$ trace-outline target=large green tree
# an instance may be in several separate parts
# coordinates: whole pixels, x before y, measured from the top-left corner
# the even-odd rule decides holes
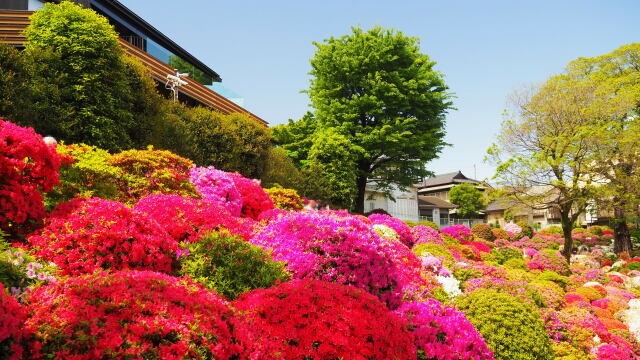
[[[157,115],[158,96],[153,81],[147,76],[146,71],[133,60],[126,58],[119,44],[116,32],[104,17],[93,11],[67,1],[57,4],[47,4],[32,15],[29,26],[25,32],[27,39],[25,55],[31,65],[30,74],[31,115],[20,120],[22,124],[32,126],[40,133],[50,135],[70,143],[83,142],[113,151],[144,145],[149,135],[153,117]]]
[[[402,187],[410,186],[429,173],[424,165],[437,156],[443,147],[445,113],[451,106],[450,95],[440,73],[434,69],[435,62],[420,52],[418,39],[406,36],[398,31],[376,27],[366,31],[354,27],[351,34],[338,38],[330,38],[321,43],[314,43],[317,48],[311,63],[311,82],[308,92],[314,111],[313,121],[306,117],[304,126],[297,126],[308,132],[308,124],[322,130],[330,128],[350,142],[349,146],[355,149],[352,172],[355,178],[354,209],[358,212],[364,211],[365,189],[368,181],[373,179],[381,190],[389,190],[395,185]],[[296,155],[300,156],[303,152],[299,148]],[[314,134],[309,140],[317,139]]]
[[[458,206],[456,210],[458,215],[461,217],[474,216],[478,214],[486,205],[484,200],[483,193],[474,186],[475,185],[465,183],[457,185],[451,188],[449,192],[449,198],[451,203]]]

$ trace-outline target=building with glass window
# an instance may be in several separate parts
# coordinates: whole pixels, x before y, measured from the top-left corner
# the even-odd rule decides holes
[[[163,89],[169,74],[175,74],[176,70],[181,73],[189,73],[185,80],[189,83],[180,87],[179,92],[179,99],[187,104],[207,106],[227,114],[237,112],[247,114],[262,124],[267,125],[265,121],[242,107],[241,97],[222,86],[220,76],[214,71],[125,6],[116,0],[73,0],[74,2],[94,10],[108,19],[120,36],[120,44],[128,54],[137,58],[149,68],[151,75]],[[44,6],[42,0],[0,0],[0,43],[10,44],[18,47],[23,46],[26,40],[22,34],[23,30],[28,26],[31,13]]]

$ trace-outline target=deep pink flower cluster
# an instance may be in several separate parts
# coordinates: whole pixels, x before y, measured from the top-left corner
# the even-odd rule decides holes
[[[404,304],[395,311],[407,321],[409,329],[413,332],[416,348],[424,351],[424,355],[427,359],[450,360],[494,360],[493,354],[488,348],[484,340],[480,334],[463,314],[452,307],[444,306],[438,301],[430,299],[424,302],[408,303]]]
[[[186,241],[195,241],[201,229],[216,230],[223,228],[229,230],[232,234],[239,235],[248,240],[254,230],[251,221],[233,216],[222,205],[202,199],[198,199],[176,195],[153,194],[142,199],[134,206],[134,210],[150,217],[158,222],[177,242]]]
[[[569,266],[566,260],[561,253],[556,251],[550,250],[543,250],[534,255],[531,260],[527,265],[531,270],[550,270],[556,272],[560,274],[565,274],[569,271]]]
[[[233,173],[232,176],[235,185],[240,194],[242,202],[241,213],[242,217],[248,217],[257,221],[262,212],[275,208],[273,202],[269,196],[255,180],[248,179],[237,173]]]
[[[444,245],[444,242],[438,231],[430,227],[422,225],[418,225],[412,229],[412,233],[414,240],[414,246],[424,243],[442,245]]]
[[[476,250],[481,253],[490,253],[491,251],[491,246],[490,248],[487,244],[477,241],[462,241],[461,244]]]
[[[463,225],[457,224],[441,229],[441,233],[450,235],[459,241],[469,241],[473,239],[473,234],[469,228]]]
[[[45,144],[42,137],[31,128],[26,128],[4,121],[0,117],[0,230],[15,233],[24,233],[31,229],[30,222],[40,222],[45,214],[42,192],[48,192],[59,183],[58,171],[60,166],[60,158],[53,147]]]
[[[399,236],[399,240],[405,245],[409,248],[414,247],[414,238],[412,233],[412,229],[405,223],[399,219],[383,214],[374,214],[369,215],[368,219],[369,218],[373,224],[385,225],[394,230]]]
[[[23,331],[22,327],[26,317],[26,313],[20,304],[11,296],[6,291],[3,284],[0,282],[0,355],[13,354],[7,359],[12,360],[16,360],[21,358],[24,349],[20,346],[23,336]]]
[[[370,225],[353,216],[336,212],[294,212],[275,219],[249,241],[255,244],[273,250],[273,258],[277,261],[284,261],[295,279],[311,278],[357,286],[379,297],[393,307],[399,305],[402,294],[401,276],[394,265],[394,260],[383,244],[388,243],[374,231]]]
[[[54,262],[64,274],[76,275],[95,272],[100,269],[122,270],[137,268],[171,273],[177,242],[157,223],[145,215],[135,212],[118,202],[96,198],[92,198],[80,203],[73,211],[62,217],[47,218],[44,228],[27,239],[36,256]]]
[[[224,206],[231,215],[240,216],[242,207],[242,197],[236,186],[232,174],[216,169],[212,166],[207,168],[195,167],[190,170],[190,180],[202,197],[207,200]]]
[[[27,297],[26,305],[30,315],[24,327],[36,336],[31,339],[30,348],[43,357],[61,359],[141,358],[168,359],[203,358],[228,359],[245,353],[244,345],[238,341],[243,336],[236,334],[237,328],[233,313],[225,302],[212,292],[206,291],[188,280],[148,271],[133,272],[100,273],[66,280],[57,284],[37,288]]]
[[[354,287],[307,279],[288,282],[268,289],[259,289],[244,295],[234,303],[235,307],[245,312],[250,341],[253,345],[252,359],[408,359],[416,357],[412,337],[403,321],[392,313],[375,297]]]

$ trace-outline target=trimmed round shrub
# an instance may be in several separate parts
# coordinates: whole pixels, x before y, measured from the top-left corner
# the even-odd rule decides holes
[[[399,306],[405,287],[423,286],[428,288],[429,284],[420,274],[420,261],[404,246],[399,242],[393,243],[377,234],[370,224],[346,213],[334,212],[294,212],[274,219],[250,240],[254,244],[273,251],[272,256],[277,261],[284,261],[293,277],[298,279],[311,278],[359,287],[379,297],[392,308]]]
[[[35,256],[54,262],[60,269],[63,274],[76,275],[95,272],[100,269],[118,270],[133,269],[143,269],[170,273],[173,268],[173,261],[178,247],[174,239],[156,222],[144,215],[133,211],[120,203],[96,198],[77,203],[76,208],[65,216],[48,218],[43,229],[27,238]]]
[[[368,216],[373,224],[378,224],[387,226],[395,231],[399,235],[399,240],[409,248],[413,247],[414,239],[412,234],[412,230],[407,224],[400,220],[391,216],[382,214],[372,214]]]
[[[455,305],[482,335],[497,360],[544,360],[553,358],[553,352],[551,348],[551,343],[544,324],[538,311],[534,305],[520,300],[514,296],[488,289],[480,289],[455,299]]]
[[[293,211],[302,210],[304,206],[304,200],[298,195],[297,190],[278,187],[265,189],[265,191],[268,194],[276,208],[288,211]]]
[[[23,332],[22,328],[26,318],[26,314],[22,306],[5,290],[4,286],[0,282],[0,359],[4,360],[8,359],[13,360],[21,359],[24,350],[20,344],[23,338]]]
[[[192,161],[165,150],[155,150],[150,146],[147,150],[128,150],[112,155],[109,161],[110,165],[120,168],[126,175],[121,182],[121,190],[128,198],[127,203],[133,203],[141,198],[153,193],[176,194],[187,196],[196,196],[197,192],[189,181],[189,171],[194,165]]]
[[[195,167],[190,170],[190,180],[202,197],[202,198],[226,208],[229,213],[234,216],[240,216],[242,207],[242,198],[236,186],[233,178],[231,174],[210,166],[209,168]]]
[[[510,238],[507,232],[504,230],[500,228],[495,228],[491,230],[493,231],[492,232],[495,238],[495,239],[504,240],[509,240]]]
[[[254,290],[234,302],[234,306],[245,314],[250,341],[255,344],[251,358],[260,359],[405,359],[415,358],[415,350],[412,337],[403,321],[387,309],[378,299],[364,291],[351,286],[347,286],[315,280],[295,280],[267,289]]]
[[[495,237],[492,231],[492,227],[485,223],[477,223],[472,226],[471,231],[476,237],[487,240],[491,241],[495,240]]]
[[[60,177],[60,185],[56,187],[46,195],[46,206],[50,208],[60,203],[69,201],[76,197],[84,199],[94,197],[112,200],[126,200],[126,197],[118,183],[119,179],[127,177],[121,169],[108,163],[111,156],[106,150],[83,144],[77,144],[65,145],[59,144],[56,148],[57,153],[61,156],[62,164],[59,171]]]
[[[569,274],[569,265],[565,257],[559,252],[555,250],[547,249],[543,249],[532,257],[531,261],[526,265],[532,270],[539,270],[543,271],[548,270],[553,271],[560,274]]]
[[[511,259],[522,259],[523,255],[521,250],[517,248],[504,246],[505,247],[500,247],[492,249],[491,252],[493,259],[500,264],[504,264]]]
[[[534,236],[533,235],[534,231],[532,226],[527,222],[521,221],[522,222],[517,222],[516,225],[517,225],[521,228],[521,232],[522,236],[525,236],[530,238]]]
[[[414,247],[420,244],[426,244],[431,243],[433,244],[444,245],[444,242],[438,230],[432,228],[427,226],[422,225],[418,225],[412,228],[412,233],[414,240]]]
[[[448,261],[453,262],[456,260],[452,254],[445,246],[437,244],[424,244],[419,244],[414,247],[413,250],[414,253],[419,256],[423,256],[429,254],[436,256],[443,257]]]
[[[0,229],[10,234],[26,234],[41,222],[45,215],[45,209],[42,193],[52,190],[59,182],[58,170],[60,166],[60,159],[54,148],[45,144],[43,138],[32,129],[18,126],[10,122],[4,121],[0,117]]]
[[[414,225],[416,226],[420,225],[424,226],[429,227],[435,230],[440,231],[440,226],[434,222],[430,221],[422,220],[424,221],[420,221]]]
[[[441,233],[449,235],[453,237],[458,241],[469,241],[473,239],[473,235],[470,229],[463,225],[451,225],[453,226],[446,227],[440,230]]]
[[[187,251],[182,250],[179,258],[181,267],[180,274],[189,276],[195,281],[202,284],[205,288],[214,290],[219,294],[231,299],[236,299],[239,295],[254,289],[269,287],[280,281],[287,281],[289,277],[283,263],[273,261],[270,255],[264,251],[261,247],[253,245],[245,241],[240,237],[231,235],[229,232],[224,231],[217,233],[209,233],[199,238],[197,242],[183,244]]]
[[[148,271],[105,272],[73,278],[50,286],[36,288],[25,301],[29,315],[24,328],[34,334],[29,347],[45,358],[124,359],[183,359],[187,358],[230,359],[243,355],[246,351],[233,312],[222,299],[188,280]]]
[[[242,202],[241,212],[241,216],[257,220],[262,212],[269,210],[274,208],[274,204],[267,193],[263,189],[256,181],[246,178],[237,173],[233,173],[232,176],[234,183],[240,194]]]
[[[444,306],[438,301],[429,299],[425,302],[413,303],[405,303],[395,311],[408,323],[407,327],[414,335],[419,360],[433,359],[444,360],[490,360],[494,359],[492,352],[488,348],[483,338],[464,315],[452,307]]]
[[[251,221],[230,215],[226,208],[216,203],[210,202],[204,199],[198,199],[176,195],[152,194],[135,203],[134,210],[144,214],[158,222],[177,242],[188,241],[194,241],[201,230],[208,230],[215,231],[226,229],[233,234],[242,236],[246,239],[250,238],[254,230]]]

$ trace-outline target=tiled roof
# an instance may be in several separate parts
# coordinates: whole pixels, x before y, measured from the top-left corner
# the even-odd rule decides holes
[[[457,206],[437,197],[433,196],[419,196],[418,201],[419,207],[441,208],[448,209],[453,209],[457,207]]]
[[[473,179],[468,178],[461,173],[461,171],[457,171],[459,172],[454,172],[436,175],[436,176],[424,180],[424,182],[420,185],[423,187],[429,187],[448,184],[457,183],[480,183],[480,181]]]

